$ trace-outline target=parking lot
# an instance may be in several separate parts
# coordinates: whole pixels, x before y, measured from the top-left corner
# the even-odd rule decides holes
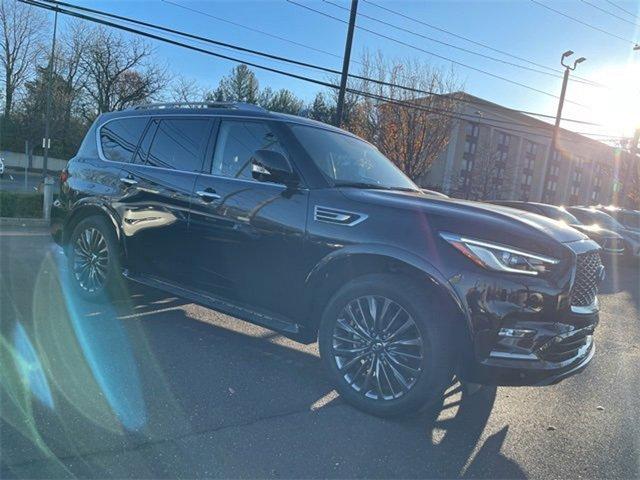
[[[26,184],[24,171],[12,170],[6,170],[2,178],[0,178],[0,191],[6,191],[22,193],[32,193],[37,191],[42,182],[42,177],[41,173],[37,173],[29,172],[26,177]],[[55,180],[54,191],[57,191],[58,179],[58,172],[54,172],[49,174]]]
[[[0,311],[2,322],[1,477],[184,477],[297,478],[301,477],[400,478],[416,477],[517,478],[631,478],[640,476],[640,375],[640,299],[638,265],[608,263],[608,275],[601,292],[601,323],[596,333],[597,353],[588,370],[555,386],[540,388],[485,388],[472,395],[453,384],[440,407],[409,418],[385,420],[363,414],[339,400],[322,373],[316,345],[303,346],[271,332],[149,289],[131,288],[130,297],[117,304],[99,307],[81,302],[70,294],[62,278],[62,257],[45,230],[3,228],[0,232]]]

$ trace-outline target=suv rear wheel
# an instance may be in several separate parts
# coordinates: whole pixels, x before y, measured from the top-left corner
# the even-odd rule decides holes
[[[92,301],[100,301],[105,299],[107,295],[116,285],[120,275],[119,260],[119,245],[113,228],[102,216],[94,215],[81,220],[75,227],[70,238],[67,255],[69,273],[74,290],[87,300]]]
[[[341,396],[358,408],[376,415],[389,416],[407,413],[438,400],[451,380],[453,367],[452,350],[443,310],[434,296],[407,277],[390,274],[373,274],[352,280],[338,291],[329,302],[322,317],[319,335],[319,344],[323,363]]]

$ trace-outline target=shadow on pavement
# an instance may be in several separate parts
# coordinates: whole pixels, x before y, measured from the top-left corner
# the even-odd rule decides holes
[[[369,477],[526,477],[516,463],[500,454],[508,426],[479,444],[496,396],[496,388],[485,388],[471,396],[456,383],[450,388],[441,404],[414,417],[390,420],[368,416],[342,403],[326,380],[314,346],[300,346],[273,333],[188,304],[160,292],[134,287],[122,302],[99,306],[86,303],[71,294],[59,273],[63,268],[53,253],[46,258],[35,282],[30,319],[19,313],[30,310],[15,307],[13,319],[3,319],[0,352],[2,367],[0,458],[0,477],[138,477]]]

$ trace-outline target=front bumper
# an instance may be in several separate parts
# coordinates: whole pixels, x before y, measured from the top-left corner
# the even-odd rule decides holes
[[[486,358],[476,360],[463,371],[462,375],[465,380],[488,385],[519,386],[533,386],[554,384],[585,369],[595,354],[593,334],[598,322],[598,314],[596,310],[589,313],[572,313],[558,322],[551,324],[537,324],[532,322],[516,325],[512,328],[536,331],[535,335],[528,338],[502,338],[496,341],[495,345]]]

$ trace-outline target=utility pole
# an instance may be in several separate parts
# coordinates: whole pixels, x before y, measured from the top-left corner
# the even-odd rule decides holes
[[[46,99],[44,131],[43,146],[44,151],[43,156],[42,176],[43,180],[47,177],[48,171],[48,157],[50,145],[50,117],[52,98],[52,93],[51,91],[52,87],[54,63],[55,63],[55,51],[58,15],[57,9],[54,14],[54,26],[50,60],[46,92]]]
[[[551,141],[547,150],[544,166],[544,173],[542,186],[540,194],[540,201],[544,203],[544,194],[548,179],[548,169],[553,153],[556,149],[556,146],[559,130],[562,114],[563,106],[570,72],[576,69],[577,65],[585,61],[586,57],[581,57],[574,61],[573,66],[564,63],[565,59],[571,56],[575,52],[569,50],[564,52],[561,58],[561,65],[565,67],[562,85],[556,117],[553,131]]]
[[[358,0],[352,0],[351,5],[350,16],[344,54],[343,63],[340,86],[336,110],[335,125],[341,127],[344,106],[344,102],[347,83],[353,37],[357,13]]]

